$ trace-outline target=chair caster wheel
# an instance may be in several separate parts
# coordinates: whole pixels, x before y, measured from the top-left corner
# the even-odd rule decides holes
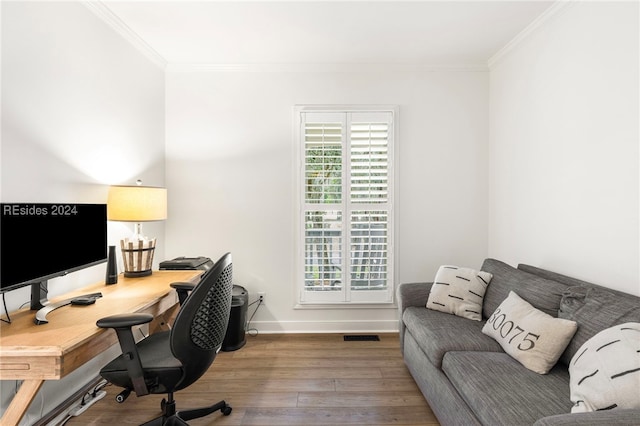
[[[131,392],[131,390],[129,389],[125,389],[117,395],[115,399],[118,403],[123,403],[129,396]]]
[[[232,411],[232,407],[228,405],[226,405],[221,411],[224,416],[228,416],[230,415]]]

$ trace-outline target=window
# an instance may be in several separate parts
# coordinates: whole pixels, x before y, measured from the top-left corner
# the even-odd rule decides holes
[[[299,302],[303,304],[326,303],[390,303],[393,296],[393,173],[394,121],[395,109],[363,110],[332,110],[303,107],[296,109],[298,131],[299,171],[297,179],[299,187],[298,266],[297,281],[300,285]]]

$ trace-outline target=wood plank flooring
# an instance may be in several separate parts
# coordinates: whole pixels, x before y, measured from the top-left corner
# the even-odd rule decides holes
[[[403,363],[400,353],[398,335],[394,334],[379,334],[381,341],[358,341],[344,342],[342,334],[290,334],[247,336],[247,345],[236,352],[220,352],[208,373],[190,387],[175,394],[178,409],[205,406],[223,399],[233,407],[232,415],[224,416],[218,412],[190,422],[192,426],[215,425],[303,425],[307,426],[330,425],[412,425],[437,426],[438,422]],[[140,424],[158,415],[162,395],[151,395],[138,398],[133,394],[122,404],[116,403],[114,397],[121,389],[108,385],[106,396],[82,415],[69,421],[66,425],[117,425]]]

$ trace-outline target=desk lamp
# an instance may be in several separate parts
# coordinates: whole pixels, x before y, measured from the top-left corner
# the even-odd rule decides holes
[[[124,277],[141,277],[151,275],[152,262],[156,243],[156,239],[147,237],[142,234],[142,222],[166,220],[167,216],[167,192],[165,188],[142,186],[138,179],[137,186],[110,186],[107,203],[108,209],[107,219],[112,221],[135,222],[134,233],[130,238],[121,239],[120,243],[124,262]]]

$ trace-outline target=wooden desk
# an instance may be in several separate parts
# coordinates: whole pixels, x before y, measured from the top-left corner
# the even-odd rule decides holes
[[[100,292],[104,295],[92,305],[84,306],[67,305],[51,312],[47,316],[48,324],[34,325],[35,312],[25,309],[11,314],[12,324],[1,323],[0,328],[0,380],[25,380],[0,421],[3,426],[17,425],[23,416],[45,380],[58,380],[117,343],[116,333],[110,329],[101,329],[96,326],[97,319],[114,314],[137,312],[151,313],[156,319],[150,325],[151,331],[167,327],[167,321],[177,308],[177,293],[168,285],[172,282],[181,281],[197,282],[203,270],[168,271],[164,270],[142,278],[126,278],[121,274],[116,285],[106,285],[102,282],[82,288],[56,298],[52,298],[51,302],[90,293]]]

